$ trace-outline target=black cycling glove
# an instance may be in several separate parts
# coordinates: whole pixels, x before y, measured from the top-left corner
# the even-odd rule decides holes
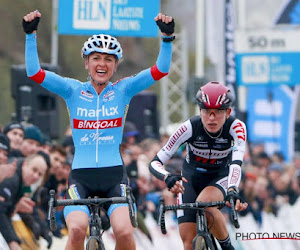
[[[33,21],[29,22],[27,22],[23,19],[22,18],[23,22],[22,23],[24,32],[28,34],[30,34],[35,30],[37,30],[38,24],[40,20],[40,17],[36,17]]]
[[[174,19],[169,23],[167,24],[161,21],[162,20],[157,20],[156,22],[158,26],[162,33],[167,33],[165,34],[170,35],[174,33],[175,22]]]
[[[236,204],[236,200],[240,200],[243,204],[244,200],[239,194],[238,191],[233,189],[233,190],[228,191],[226,197],[225,196],[225,201],[230,201],[232,198],[234,202],[234,204]]]
[[[174,186],[177,181],[182,180],[182,176],[180,175],[169,174],[165,180],[166,186],[167,184],[168,189],[170,189]]]

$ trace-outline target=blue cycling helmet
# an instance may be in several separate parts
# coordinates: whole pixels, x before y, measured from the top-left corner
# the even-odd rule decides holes
[[[115,37],[108,35],[104,34],[100,34],[98,35],[94,35],[91,37],[85,42],[81,51],[81,54],[82,58],[89,55],[94,52],[105,53],[113,55],[115,55],[119,61],[122,57],[122,49],[120,45],[120,44]]]

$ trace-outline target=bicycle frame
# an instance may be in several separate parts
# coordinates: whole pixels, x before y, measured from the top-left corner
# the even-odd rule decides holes
[[[167,234],[165,223],[165,212],[173,210],[174,211],[179,210],[196,209],[197,211],[196,220],[197,234],[193,241],[193,250],[200,249],[200,244],[205,244],[207,248],[202,248],[205,249],[217,249],[214,237],[210,233],[207,225],[207,221],[205,213],[205,208],[212,207],[217,207],[221,208],[225,206],[225,201],[206,202],[184,203],[177,205],[165,205],[163,197],[160,200],[158,225],[161,227],[161,231],[163,234]],[[239,224],[236,210],[234,208],[234,201],[230,199],[231,209],[231,216],[233,223],[236,228],[239,228]],[[203,238],[204,242],[199,243]]]
[[[96,198],[78,199],[74,199],[56,200],[55,191],[51,189],[49,193],[50,197],[48,204],[49,209],[48,212],[48,219],[50,223],[50,230],[55,231],[57,227],[56,224],[55,211],[56,211],[55,207],[63,206],[78,205],[86,205],[89,207],[91,214],[89,221],[90,236],[87,243],[87,249],[89,249],[88,245],[90,241],[92,245],[95,242],[96,247],[92,249],[105,249],[103,244],[101,231],[102,229],[102,224],[101,219],[99,215],[100,209],[104,204],[113,204],[128,203],[129,211],[129,215],[132,226],[135,228],[137,227],[137,223],[135,215],[134,206],[134,202],[130,187],[126,189],[126,197],[120,197],[102,198],[94,197]]]
[[[193,249],[199,249],[200,247],[198,244],[199,237],[203,237],[204,240],[206,245],[207,245],[208,249],[217,249],[217,247],[213,236],[209,231],[207,223],[207,221],[204,208],[200,208],[197,210],[196,219],[197,236],[193,239]]]
[[[102,238],[102,223],[100,215],[100,210],[99,206],[95,205],[89,205],[89,209],[91,214],[89,221],[89,228],[90,236],[86,244],[86,249],[89,250],[90,250],[90,245],[93,245],[94,243],[96,250],[98,244],[98,248],[105,250],[104,244]]]

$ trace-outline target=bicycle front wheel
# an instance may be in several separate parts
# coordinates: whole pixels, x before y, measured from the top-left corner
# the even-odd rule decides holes
[[[90,238],[87,243],[86,248],[86,250],[105,250],[105,248],[103,242],[98,240],[99,239],[94,238]]]
[[[209,247],[206,241],[205,237],[201,236],[196,236],[196,237],[193,241],[193,250],[214,250],[214,248]]]

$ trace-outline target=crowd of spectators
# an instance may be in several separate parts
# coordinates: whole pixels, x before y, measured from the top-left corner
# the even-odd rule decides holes
[[[49,228],[47,217],[49,190],[54,189],[57,195],[57,199],[62,199],[66,190],[66,182],[71,169],[72,159],[74,150],[71,136],[66,135],[63,142],[54,144],[37,126],[30,124],[14,122],[1,127],[0,138],[0,232],[10,249],[38,249],[40,236],[45,239],[50,247],[52,243],[53,237],[62,237],[61,233],[61,229],[65,227],[61,211],[57,211],[58,226],[58,230],[52,233]],[[26,232],[17,229],[23,227]]]
[[[63,199],[66,189],[66,183],[71,167],[74,151],[74,147],[70,130],[66,130],[65,136],[61,143],[54,143],[35,125],[14,122],[3,126],[0,131],[0,232],[11,249],[26,249],[26,240],[18,231],[12,217],[17,214],[30,232],[37,247],[40,237],[44,238],[50,247],[54,236],[61,238],[66,230],[61,209],[57,211],[57,216],[58,229],[54,232],[50,232],[47,220],[47,210],[49,195],[49,190],[54,189],[58,199]],[[262,212],[270,212],[276,216],[281,206],[286,203],[293,205],[296,201],[300,193],[300,154],[296,153],[293,162],[289,163],[285,162],[281,153],[277,152],[269,156],[265,151],[263,144],[248,144],[243,166],[243,174],[240,189],[241,196],[249,203],[248,209],[240,213],[241,217],[251,213],[259,225],[262,223]],[[166,142],[168,135],[162,135],[160,139],[148,138],[141,140],[134,124],[127,122],[124,129],[124,135],[121,147],[121,153],[128,176],[130,185],[136,200],[139,229],[152,241],[151,233],[144,222],[145,217],[150,214],[153,218],[157,220],[159,197],[164,197],[166,204],[176,204],[176,197],[166,189],[165,183],[152,176],[149,171],[149,164],[159,150]],[[167,170],[172,173],[180,174],[182,164],[186,153],[184,144],[166,165]]]

